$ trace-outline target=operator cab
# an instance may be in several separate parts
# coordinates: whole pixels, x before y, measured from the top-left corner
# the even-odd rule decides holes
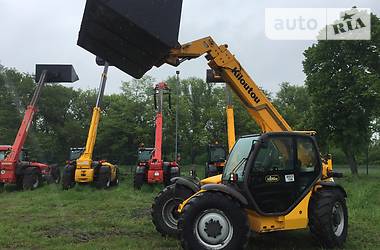
[[[226,158],[226,152],[225,148],[221,145],[217,144],[209,144],[208,149],[208,162],[211,163],[221,163],[225,162]]]
[[[236,143],[227,162],[223,176],[224,183],[235,182],[245,195],[249,203],[250,208],[263,215],[284,215],[291,211],[308,193],[314,184],[320,179],[322,171],[322,165],[318,148],[314,137],[306,134],[290,132],[276,132],[259,135],[241,137]]]
[[[140,148],[138,151],[138,162],[140,162],[138,163],[147,162],[151,159],[153,154],[154,148]]]
[[[7,145],[4,145],[0,146],[0,161],[5,159],[11,151],[12,147],[13,146]],[[19,156],[19,161],[29,161],[29,157],[28,150],[24,148],[23,148]]]
[[[69,159],[69,161],[74,161],[80,158],[80,157],[83,153],[85,149],[86,148],[70,148]]]

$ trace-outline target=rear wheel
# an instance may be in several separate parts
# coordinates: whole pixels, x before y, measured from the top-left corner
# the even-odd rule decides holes
[[[174,173],[171,172],[171,168],[168,168],[168,169],[165,174],[164,177],[164,186],[166,187],[173,184],[171,180],[173,178],[178,177],[180,176],[179,169],[178,172],[174,172]]]
[[[3,192],[4,192],[5,188],[5,184],[1,182],[0,183],[0,193]]]
[[[225,194],[214,192],[204,192],[192,198],[185,207],[179,221],[179,225],[181,242],[183,249],[243,249],[248,242],[249,230],[248,220],[246,214],[238,202]]]
[[[24,171],[26,172],[23,178],[23,190],[33,190],[39,187],[42,183],[42,178],[41,174],[38,169],[34,168],[28,168]]]
[[[141,189],[144,183],[145,175],[142,173],[135,173],[134,178],[134,189],[139,190]]]
[[[74,187],[76,183],[75,182],[75,167],[70,165],[68,165],[64,167],[62,177],[62,186],[64,190],[66,190],[70,189]]]
[[[345,242],[347,237],[348,221],[348,215],[346,203],[344,195],[340,190],[328,189],[319,190],[312,196],[309,207],[309,224],[310,230],[313,236],[323,247],[328,248],[342,247]]]
[[[51,167],[50,173],[47,177],[46,175],[46,182],[49,184],[54,184],[52,183],[59,184],[61,180],[61,174],[59,168],[56,166],[51,166],[50,169]]]
[[[179,205],[185,200],[195,193],[187,188],[183,186],[176,184],[172,184],[159,193],[155,199],[151,211],[152,221],[155,226],[156,230],[164,236],[175,236],[179,235],[178,225],[178,221],[179,215],[177,211]]]
[[[106,189],[110,187],[111,185],[111,172],[110,168],[106,166],[101,166],[99,170],[99,173],[95,181],[95,184],[96,188],[101,189]]]
[[[52,173],[51,173],[53,181],[55,184],[59,184],[61,180],[61,172],[58,166],[53,166],[52,169]]]

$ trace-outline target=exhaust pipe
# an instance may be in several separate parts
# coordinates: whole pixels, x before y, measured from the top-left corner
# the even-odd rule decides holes
[[[136,78],[140,78],[154,66],[159,66],[163,64],[165,58],[171,49],[179,46],[178,38],[180,25],[182,5],[182,0],[87,0],[78,40],[78,45],[92,53],[102,58],[126,73]]]

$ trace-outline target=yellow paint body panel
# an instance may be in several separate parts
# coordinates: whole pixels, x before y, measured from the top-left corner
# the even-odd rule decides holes
[[[214,176],[204,179],[203,178],[200,182],[201,185],[212,184],[220,184],[222,181],[222,175],[218,175]]]
[[[80,183],[86,183],[93,182],[94,178],[94,169],[79,169],[77,168],[75,172],[75,182]]]
[[[250,225],[251,230],[258,233],[262,233],[274,231],[286,230],[301,229],[307,228],[308,224],[308,206],[312,192],[309,192],[301,202],[288,214],[284,216],[262,216],[251,210],[246,210]]]

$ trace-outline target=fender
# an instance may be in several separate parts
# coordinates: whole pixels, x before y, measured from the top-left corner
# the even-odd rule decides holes
[[[36,171],[40,172],[38,168],[34,167],[27,167],[23,170],[23,174],[25,175],[29,175],[34,174],[32,173]]]
[[[145,174],[146,167],[144,166],[137,166],[136,169],[136,174]]]
[[[176,177],[171,179],[171,182],[180,185],[182,185],[188,188],[194,192],[196,193],[197,192],[200,190],[200,186],[199,182],[195,179],[191,177]]]
[[[246,198],[240,193],[233,188],[224,184],[206,184],[201,187],[202,190],[209,191],[215,191],[224,193],[238,200],[241,204],[246,205],[248,205],[248,202]]]
[[[111,172],[111,170],[109,166],[101,166],[99,169],[99,174],[101,174]]]
[[[336,188],[341,191],[342,191],[342,194],[343,192],[345,198],[347,198],[347,194],[343,187],[335,182],[331,181],[321,181],[317,183],[317,185],[321,185],[323,187],[329,187]]]

